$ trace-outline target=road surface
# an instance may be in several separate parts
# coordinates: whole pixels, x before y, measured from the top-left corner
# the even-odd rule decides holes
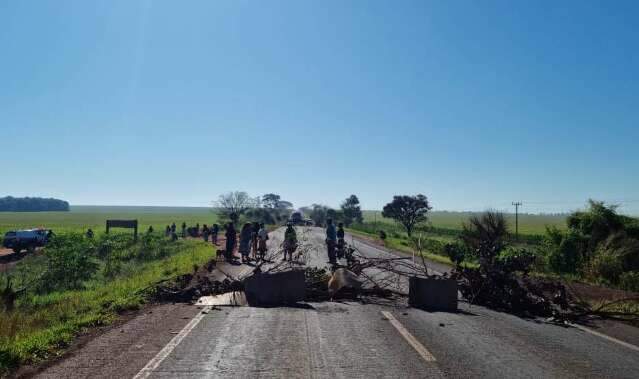
[[[539,320],[529,320],[462,303],[458,313],[430,312],[409,308],[402,304],[363,304],[352,302],[307,303],[298,307],[263,308],[241,307],[225,307],[201,312],[139,372],[138,377],[165,378],[236,378],[257,377],[314,378],[429,378],[452,377],[517,378],[637,378],[639,374],[639,352],[630,345],[624,345],[580,329],[546,324]],[[314,247],[304,258],[306,265],[326,266],[322,229],[300,227],[298,234]],[[370,245],[355,241],[356,246],[363,254],[374,256],[389,254]],[[270,246],[275,246],[281,238],[281,230],[274,233]]]

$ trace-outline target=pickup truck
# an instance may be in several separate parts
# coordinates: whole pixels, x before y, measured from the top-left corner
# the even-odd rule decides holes
[[[20,253],[24,248],[30,252],[34,251],[36,247],[40,247],[45,246],[52,232],[51,230],[43,229],[30,229],[28,230],[9,231],[5,233],[2,243],[3,247],[11,249],[16,253]]]

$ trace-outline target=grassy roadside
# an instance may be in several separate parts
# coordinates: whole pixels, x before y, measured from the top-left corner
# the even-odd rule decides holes
[[[411,248],[405,239],[389,237],[382,241],[377,234],[348,228],[346,230],[353,235],[372,239],[377,242],[390,249],[410,254],[416,253],[412,247]],[[435,253],[426,245],[425,250],[422,254],[425,258],[435,262],[451,266],[451,267],[455,265],[448,257]],[[475,263],[463,263],[464,266],[471,267],[475,267]]]
[[[147,301],[141,291],[155,282],[193,271],[194,265],[204,265],[214,254],[211,245],[203,242],[189,240],[176,242],[177,246],[174,254],[163,258],[146,262],[133,262],[122,269],[122,274],[110,279],[102,278],[98,276],[86,282],[82,289],[51,292],[44,295],[35,294],[19,299],[14,310],[7,312],[0,312],[0,374],[21,364],[38,362],[58,355],[70,344],[77,334],[91,327],[106,325],[116,320],[119,314],[127,310],[137,309]]]

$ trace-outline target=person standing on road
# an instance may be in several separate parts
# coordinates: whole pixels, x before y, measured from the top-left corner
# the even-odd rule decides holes
[[[326,236],[326,240],[329,263],[336,264],[336,259],[335,250],[337,243],[337,233],[332,219],[328,219],[327,221]]]
[[[239,251],[241,255],[242,263],[249,263],[249,255],[251,247],[252,231],[252,225],[249,223],[245,223],[242,229],[240,234],[240,238]]]
[[[266,251],[267,251],[267,242],[265,242],[269,239],[268,234],[268,233],[263,223],[260,223],[260,228],[258,232],[258,240],[259,238],[258,246],[258,250],[260,259],[264,260]]]
[[[338,229],[336,234],[337,236],[337,256],[340,260],[344,257],[345,247],[345,236],[344,225],[341,221],[338,225]]]
[[[258,222],[254,222],[252,225],[251,244],[251,253],[254,260],[257,260],[258,250],[258,233],[260,228],[260,224]]]
[[[233,260],[233,253],[235,248],[236,242],[236,231],[232,222],[231,222],[226,225],[226,230],[225,234],[226,240],[226,258],[229,262]]]
[[[211,234],[212,243],[215,245],[217,245],[218,234],[219,232],[219,228],[218,224],[214,223],[211,229]]]
[[[284,261],[288,260],[287,259],[287,253],[291,262],[292,260],[292,253],[296,250],[297,246],[297,237],[296,232],[294,228],[291,223],[289,223],[285,232],[284,239]]]
[[[207,225],[205,224],[204,223],[202,230],[202,236],[205,242],[208,242],[209,234],[209,229]]]

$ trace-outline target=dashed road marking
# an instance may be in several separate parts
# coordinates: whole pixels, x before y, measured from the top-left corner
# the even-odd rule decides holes
[[[202,309],[173,339],[152,359],[147,364],[147,365],[136,374],[133,379],[143,379],[149,377],[151,374],[181,342],[197,325],[202,319],[213,307],[207,306]]]
[[[381,311],[382,315],[391,323],[405,340],[409,343],[424,360],[428,362],[433,362],[437,359],[427,350],[425,346],[418,341],[390,312],[385,311]]]
[[[639,351],[639,346],[634,345],[620,340],[610,336],[604,334],[583,326],[576,324],[570,323],[569,325],[588,333],[605,339],[623,346],[632,350]]]

